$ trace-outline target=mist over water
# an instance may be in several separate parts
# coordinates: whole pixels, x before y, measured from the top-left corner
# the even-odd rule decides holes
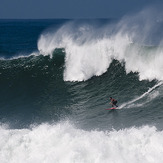
[[[139,13],[124,17],[120,20],[107,19],[91,20],[48,20],[26,21],[0,21],[0,30],[3,35],[0,39],[0,123],[0,162],[6,163],[11,162],[58,162],[62,163],[77,162],[121,162],[125,163],[130,162],[143,162],[147,163],[152,162],[162,162],[163,146],[162,138],[163,122],[163,66],[162,31],[163,23],[161,20],[162,13],[150,8],[151,9],[145,9]],[[117,110],[104,110],[111,107],[109,97],[111,96],[119,101]],[[11,35],[15,38],[15,42],[11,40]],[[10,50],[11,41],[13,45]]]

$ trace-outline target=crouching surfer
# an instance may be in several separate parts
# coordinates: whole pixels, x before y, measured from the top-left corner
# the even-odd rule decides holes
[[[112,106],[113,108],[114,106],[118,107],[117,102],[117,100],[116,100],[111,97],[110,98],[111,102],[110,103]]]

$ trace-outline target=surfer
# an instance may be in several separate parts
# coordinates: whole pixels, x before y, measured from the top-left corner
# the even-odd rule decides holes
[[[117,104],[117,100],[116,100],[111,97],[110,98],[111,102],[110,103],[112,106],[113,108],[114,106],[118,107],[119,106],[115,104]]]

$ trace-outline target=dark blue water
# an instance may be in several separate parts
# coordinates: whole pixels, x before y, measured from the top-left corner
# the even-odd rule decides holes
[[[37,41],[39,36],[42,32],[48,28],[57,28],[67,21],[69,20],[60,19],[58,20],[0,20],[0,56],[7,58],[9,58],[13,56],[21,54],[26,55],[24,54],[28,55],[34,51],[37,51]]]

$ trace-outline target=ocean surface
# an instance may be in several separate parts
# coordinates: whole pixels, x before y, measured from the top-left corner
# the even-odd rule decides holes
[[[77,20],[60,19],[50,20],[0,20],[0,163],[37,163],[108,163],[163,163],[163,47],[163,21],[155,16],[148,16],[144,12],[136,15],[123,17],[122,19],[99,19]],[[111,96],[119,101],[117,110],[104,110],[111,107],[109,97]]]

